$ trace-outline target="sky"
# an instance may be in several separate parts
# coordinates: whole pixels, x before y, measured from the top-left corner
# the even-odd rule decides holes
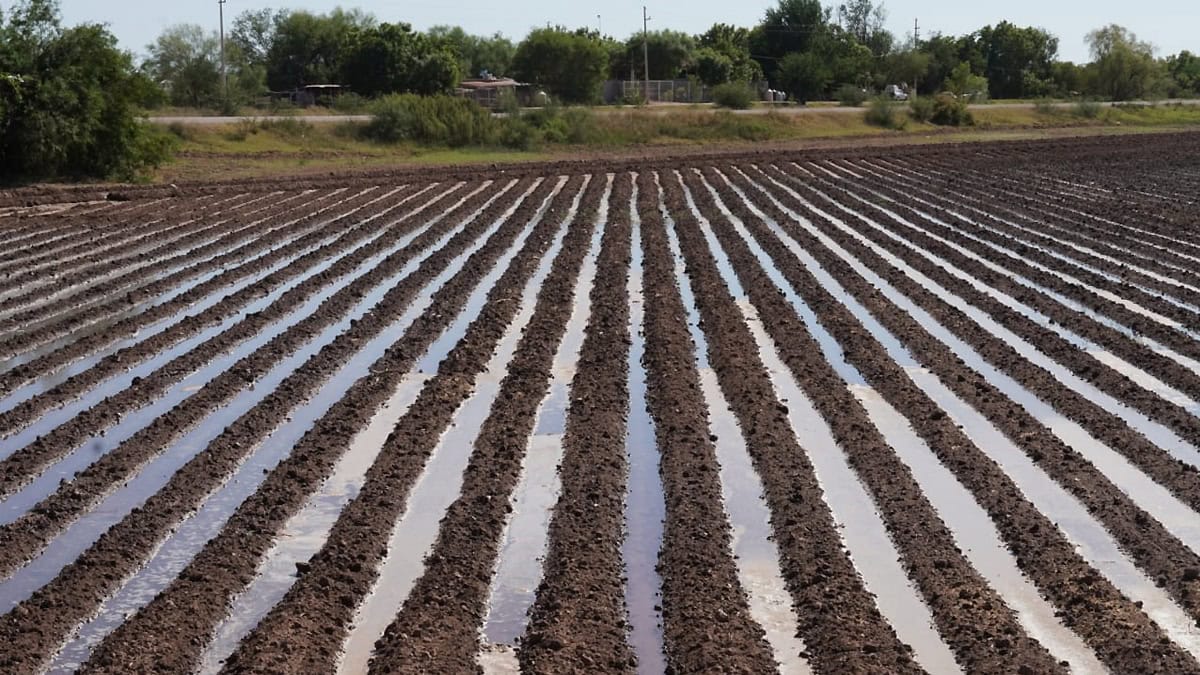
[[[1002,2],[895,0],[884,3],[889,15],[889,29],[903,39],[912,33],[914,19],[918,20],[923,37],[935,32],[959,35],[1006,19],[1018,25],[1041,26],[1060,38],[1060,58],[1081,62],[1089,60],[1084,36],[1091,30],[1110,23],[1120,23],[1157,47],[1161,56],[1187,49],[1200,53],[1200,0],[1150,0],[1146,3],[1111,0],[1006,0]],[[604,33],[623,39],[642,28],[642,0],[589,0],[569,2],[558,0],[293,0],[229,0],[225,6],[226,26],[241,11],[266,7],[284,7],[322,12],[338,6],[359,7],[374,14],[382,21],[405,21],[422,30],[437,24],[461,25],[467,32],[485,34],[500,32],[517,41],[535,26],[549,24],[602,27]],[[196,23],[216,29],[219,23],[217,0],[60,0],[65,23],[99,22],[108,24],[125,49],[141,54],[165,26],[177,23]],[[753,26],[777,0],[698,0],[649,2],[650,29],[669,28],[698,34],[717,22]],[[0,8],[11,6],[11,0],[0,0]]]

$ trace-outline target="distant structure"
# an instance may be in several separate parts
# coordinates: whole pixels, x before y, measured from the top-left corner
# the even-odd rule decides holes
[[[505,97],[509,95],[514,96],[519,105],[529,105],[534,95],[532,86],[509,78],[498,78],[485,72],[481,77],[460,81],[455,93],[460,96],[470,99],[483,107],[495,110],[502,107]]]
[[[347,86],[336,84],[312,84],[289,91],[274,91],[268,92],[268,98],[275,100],[286,100],[297,106],[307,107],[319,104],[327,104],[342,95],[350,91]]]

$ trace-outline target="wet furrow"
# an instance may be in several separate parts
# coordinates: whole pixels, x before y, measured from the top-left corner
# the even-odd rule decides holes
[[[869,290],[869,284],[782,210],[785,203],[857,257],[880,270],[892,284],[902,288],[907,275],[878,261],[871,252],[843,238],[773,184],[767,176],[750,171],[763,181],[753,186],[735,172],[730,176],[786,233],[813,256],[870,309],[873,316],[904,337],[904,344],[945,382],[947,395],[963,397],[963,405],[931,392],[941,408],[913,421],[918,430],[927,429],[941,433],[925,436],[931,448],[985,507],[1016,557],[1018,564],[1056,605],[1070,608],[1064,618],[1107,663],[1120,664],[1133,657],[1132,663],[1152,662],[1166,658],[1178,668],[1189,661],[1175,649],[1149,648],[1159,642],[1161,634],[1136,607],[1078,557],[1075,547],[1058,535],[1054,524],[1025,499],[1038,499],[1039,508],[1051,504],[1061,513],[1071,504],[1049,501],[1036,491],[1020,498],[1022,491],[1035,489],[1032,483],[1014,485],[990,460],[970,451],[974,446],[953,423],[947,424],[945,410],[948,405],[973,406],[984,416],[1048,473],[1061,475],[1066,470],[1085,473],[1092,467],[1052,437],[1011,400],[993,389],[982,376],[967,369],[945,346],[932,339],[917,322]],[[1062,484],[1097,505],[1115,498],[1126,515],[1137,508],[1124,503],[1111,486],[1107,494],[1092,494],[1108,482],[1093,471],[1088,478],[1066,478]],[[779,250],[771,258],[793,283],[799,280],[814,288],[822,284],[797,271],[797,262],[774,237],[761,239],[765,248]],[[920,402],[911,388],[901,388],[893,404],[902,409]],[[1122,615],[1120,637],[1129,643],[1114,640],[1113,613]],[[874,384],[886,393],[896,378],[879,377]],[[1071,532],[1083,532],[1084,521],[1059,522]],[[994,430],[986,442],[992,446],[1006,437]],[[1111,560],[1104,560],[1106,574],[1116,570]],[[879,372],[877,365],[864,369],[865,374]],[[984,428],[972,428],[972,435]],[[988,452],[988,445],[977,446]]]
[[[142,225],[127,226],[107,233],[94,232],[83,241],[70,246],[47,251],[22,261],[16,274],[5,274],[4,284],[0,284],[0,298],[7,298],[15,293],[9,292],[20,285],[22,292],[33,293],[38,286],[51,282],[63,272],[74,274],[92,273],[110,266],[115,267],[136,259],[162,241],[169,238],[172,233],[193,223],[205,223],[230,211],[235,212],[264,200],[268,197],[243,193],[232,198],[242,202],[232,205],[211,202],[199,205],[177,205],[165,213],[173,215],[177,213],[189,216],[187,220],[172,223],[170,218],[164,216]]]
[[[97,602],[115,589],[125,574],[116,574],[117,570],[133,571],[157,545],[163,534],[197,507],[199,502],[280,424],[298,403],[302,405],[341,366],[362,349],[372,353],[358,369],[368,373],[366,366],[386,349],[393,336],[384,332],[399,318],[428,280],[428,268],[445,264],[446,246],[437,252],[441,263],[428,258],[415,273],[405,268],[417,266],[413,256],[400,256],[399,264],[374,267],[369,287],[378,285],[378,293],[358,292],[359,302],[354,314],[335,324],[340,312],[350,311],[349,295],[305,320],[313,324],[306,333],[317,333],[324,325],[332,341],[319,339],[290,360],[301,360],[303,367],[275,368],[263,377],[263,390],[246,403],[250,410],[233,405],[219,413],[230,418],[196,431],[214,438],[200,439],[192,453],[204,450],[174,472],[178,465],[154,475],[152,464],[123,490],[130,494],[116,509],[95,511],[95,517],[108,521],[123,519],[102,534],[92,535],[96,542],[51,582],[9,614],[33,619],[36,623],[12,622],[3,627],[24,648],[27,659],[45,658],[72,628],[95,611]],[[476,203],[465,201],[457,207],[436,216],[455,223],[478,216],[482,207],[497,195],[479,192]],[[90,577],[88,571],[96,566],[114,571],[104,581]],[[479,224],[475,231],[464,230],[461,239],[472,242],[487,224]],[[133,484],[146,475],[159,482],[140,489]],[[290,449],[294,444],[285,442],[278,451]],[[56,598],[56,603],[46,603],[45,598]]]
[[[1148,391],[1127,376],[1131,372],[1112,370],[1090,353],[1064,340],[1050,327],[1051,321],[1038,324],[1014,310],[1023,306],[999,302],[1010,296],[985,294],[975,286],[981,282],[956,270],[959,266],[939,266],[927,249],[915,249],[908,241],[896,235],[886,235],[864,220],[859,235],[874,242],[970,302],[962,310],[986,312],[974,320],[984,319],[999,322],[991,331],[1013,332],[1000,353],[1020,353],[1015,360],[1009,355],[995,362],[1003,365],[1019,380],[1062,413],[1108,444],[1191,504],[1195,504],[1198,458],[1193,434],[1187,432],[1194,424],[1194,417],[1178,405]],[[825,198],[813,192],[818,202]],[[850,224],[859,222],[854,215]]]
[[[792,595],[802,636],[808,648],[807,659],[820,671],[832,671],[862,669],[899,672],[920,670],[913,661],[910,650],[899,641],[894,630],[880,612],[843,545],[833,514],[825,502],[824,492],[809,458],[796,444],[795,434],[785,427],[785,433],[763,437],[762,441],[750,444],[771,512],[785,580]]]
[[[1031,640],[1002,601],[957,550],[951,534],[922,493],[920,486],[869,420],[867,414],[832,367],[822,371],[811,364],[797,365],[798,354],[792,356],[792,371],[832,431],[848,461],[868,489],[907,570],[929,605],[933,620],[965,671],[994,670],[1014,671],[1026,667],[1039,672],[1053,671],[1056,663],[1035,640]],[[714,331],[720,335],[740,335],[742,345],[730,345],[728,354],[755,353],[754,342],[731,298],[718,296],[724,307],[714,305],[705,316],[708,323],[729,322]],[[728,220],[716,218],[720,211],[698,177],[689,172],[688,181],[696,198],[725,245],[736,245]],[[937,670],[937,640],[925,651],[927,640],[915,644],[918,662],[928,669]],[[749,250],[739,247],[742,260],[753,259]],[[892,617],[902,637],[907,626]],[[749,291],[758,296],[771,292],[772,286],[764,286],[763,291]],[[900,589],[879,589],[879,593],[897,594]],[[908,616],[915,621],[918,611],[909,609]],[[754,426],[746,416],[742,427]],[[809,306],[823,307],[809,298]],[[760,362],[750,368],[763,369]]]
[[[506,223],[506,245],[517,239],[517,252],[498,262],[491,257],[491,272],[465,270],[441,294],[451,301],[444,307],[456,311],[473,288],[486,289],[486,296],[476,312],[465,313],[455,327],[467,325],[450,352],[437,366],[437,375],[430,379],[395,427],[364,478],[360,491],[342,510],[320,551],[303,566],[303,572],[281,600],[263,619],[227,661],[224,670],[332,672],[356,609],[370,592],[381,561],[387,557],[388,538],[418,476],[443,433],[476,387],[494,390],[494,382],[477,382],[508,326],[521,309],[520,299],[539,270],[549,266],[547,253],[561,245],[562,224],[579,198],[583,178],[558,178],[551,192],[539,195],[534,213],[528,210]],[[396,368],[407,370],[454,318],[452,314],[414,348],[398,351]],[[304,619],[316,608],[327,623],[318,627]],[[461,436],[470,434],[477,425],[465,424],[450,431]],[[457,439],[452,449],[459,453],[462,445],[470,446],[470,436]],[[379,635],[394,612],[392,607],[369,642]],[[289,647],[282,653],[274,647],[285,642]],[[421,370],[434,365],[421,358]],[[447,486],[448,500],[457,492]],[[427,526],[436,527],[436,517]]]
[[[599,213],[608,188],[606,177],[592,175],[558,254],[547,276],[534,286],[541,290],[529,302],[533,310],[520,339],[502,371],[494,405],[477,429],[465,468],[455,467],[459,490],[445,490],[446,481],[435,480],[434,465],[438,458],[431,459],[421,482],[442,486],[449,507],[427,519],[427,523],[437,522],[436,539],[427,543],[419,537],[394,535],[377,587],[402,602],[390,605],[395,616],[376,643],[369,665],[369,673],[426,673],[435,668],[467,673],[476,663],[492,577],[511,510],[511,501],[533,438],[541,404],[550,393],[555,356],[567,332],[585,259],[595,260]],[[424,557],[423,570],[415,575],[388,575],[386,566],[399,555],[418,563]],[[419,503],[420,482],[410,494],[408,513]],[[587,299],[578,298],[584,308]]]
[[[701,392],[694,345],[688,327],[685,295],[690,289],[686,278],[677,272],[668,229],[674,230],[664,209],[658,176],[643,172],[638,179],[639,191],[650,197],[651,210],[640,210],[642,242],[645,257],[646,337],[647,400],[656,435],[666,510],[659,567],[662,578],[662,613],[664,624],[664,648],[669,672],[701,672],[720,667],[763,673],[773,669],[774,659],[762,629],[753,621],[731,552],[731,531],[723,508],[714,441],[709,434],[707,408]]]
[[[228,271],[213,270],[210,277],[167,301],[118,322],[107,329],[35,359],[20,368],[0,376],[0,386],[13,386],[0,408],[0,434],[8,435],[26,426],[49,408],[79,404],[79,397],[116,377],[144,377],[160,366],[229,327],[240,315],[253,313],[270,304],[263,301],[330,267],[335,259],[370,243],[386,244],[390,239],[377,240],[392,226],[428,208],[433,199],[426,197],[420,207],[406,207],[405,215],[387,222],[385,228],[374,223],[416,196],[412,195],[377,201],[373,214],[351,220],[357,210],[335,221],[306,225],[295,231],[278,232],[251,247],[265,250],[259,256]]]
[[[479,661],[484,670],[519,670],[515,649],[526,629],[535,591],[544,576],[542,561],[548,547],[548,531],[552,510],[561,493],[560,465],[565,452],[564,441],[569,407],[587,329],[593,313],[592,297],[595,286],[602,239],[608,226],[615,176],[610,174],[602,178],[595,177],[592,182],[604,184],[605,190],[597,207],[591,242],[577,275],[570,313],[550,366],[548,388],[537,407],[531,432],[516,482],[509,497],[509,516],[502,532],[485,604]]]
[[[1200,444],[1200,402],[1200,377],[1192,371],[1199,363],[1158,343],[1142,332],[1163,336],[1163,332],[1134,319],[1130,327],[1101,315],[1051,290],[1016,275],[985,257],[962,249],[937,236],[928,237],[916,228],[914,221],[937,219],[890,203],[893,208],[912,215],[907,218],[890,208],[876,207],[867,210],[881,215],[872,222],[891,238],[904,242],[930,259],[947,260],[952,269],[974,269],[973,285],[986,284],[979,290],[1019,313],[1008,319],[1008,326],[1038,324],[1040,351],[1066,360],[1072,371],[1114,396],[1125,398],[1132,406],[1195,443]],[[1200,344],[1187,337],[1168,331],[1166,337],[1178,345],[1200,349]],[[838,204],[838,209],[856,216],[862,215],[852,207]]]
[[[219,239],[199,248],[195,248],[136,270],[125,268],[116,272],[107,282],[92,284],[69,297],[57,299],[44,306],[28,308],[0,322],[0,331],[6,326],[17,326],[21,329],[9,332],[3,343],[3,349],[11,353],[19,353],[52,338],[119,313],[200,273],[225,254],[236,250],[246,242],[267,237],[273,232],[288,228],[339,206],[360,204],[370,199],[372,195],[364,195],[358,200],[340,198],[321,208],[307,211],[305,216],[284,222],[279,216],[289,211],[311,208],[315,202],[304,202],[290,206],[285,202],[262,208],[271,212],[242,228],[242,235],[229,242]],[[336,192],[314,201],[337,197]],[[253,226],[262,226],[256,233]]]
[[[1168,298],[1178,297],[1195,303],[1200,297],[1200,280],[1191,269],[1164,261],[1172,254],[1164,247],[1152,248],[1138,241],[1122,237],[1112,230],[1101,230],[1076,222],[1068,223],[1032,210],[1021,211],[986,198],[983,192],[956,184],[952,187],[942,182],[937,186],[940,191],[931,190],[929,181],[864,163],[850,165],[856,170],[904,190],[907,197],[929,205],[939,205],[949,211],[965,217],[964,210],[1003,226],[1004,230],[1020,237],[1026,237],[1082,264],[1100,266],[1120,279],[1132,272],[1140,281]],[[917,198],[914,193],[926,196]]]
[[[52,315],[59,308],[102,291],[106,293],[120,292],[129,286],[129,281],[177,266],[179,262],[228,246],[228,242],[243,241],[255,233],[252,227],[234,215],[216,220],[192,219],[161,235],[149,237],[149,244],[141,248],[134,247],[128,252],[122,251],[99,260],[95,265],[78,267],[68,263],[32,273],[33,281],[7,292],[0,301],[0,326],[8,327],[33,314]],[[50,280],[45,284],[39,284],[43,280]]]
[[[159,353],[159,341],[142,344],[103,362],[104,368],[93,368],[68,382],[79,394],[114,374],[105,386],[50,412],[18,434],[8,438],[0,467],[8,494],[75,447],[109,437],[105,429],[117,426],[131,433],[149,424],[155,415],[130,415],[134,410],[167,409],[192,395],[196,386],[203,385],[289,327],[276,321],[290,315],[303,320],[294,310],[317,293],[332,294],[326,283],[335,282],[359,266],[363,258],[379,257],[408,243],[402,237],[404,228],[389,228],[373,233],[366,226],[356,235],[314,253],[307,264],[279,277],[286,282],[262,296],[269,288],[247,288],[241,300],[252,302],[213,327]],[[47,407],[64,387],[48,396],[34,399],[1,417],[13,424],[36,416],[37,406]],[[137,366],[122,373],[122,364],[149,358]],[[353,245],[363,237],[372,242],[365,247]],[[411,222],[409,226],[420,227],[422,222]],[[317,266],[307,272],[303,268],[313,264]]]
[[[319,490],[309,496],[303,508],[288,520],[258,569],[254,580],[235,600],[229,614],[217,628],[215,638],[206,646],[201,665],[202,672],[215,672],[245,636],[284,595],[294,582],[297,566],[310,559],[328,539],[329,532],[345,505],[360,491],[368,470],[377,457],[393,427],[406,413],[437,366],[458,342],[470,322],[486,302],[488,292],[520,248],[518,240],[476,286],[452,325],[439,336],[416,362],[416,372],[410,372],[360,432],[351,441],[349,447]],[[430,291],[407,311],[414,317],[425,311],[432,302],[434,293],[458,271],[459,266],[451,264],[427,286]],[[494,219],[493,229],[497,228],[521,207],[519,202]],[[482,238],[458,257],[464,261],[485,243]],[[529,187],[530,193],[541,181]]]
[[[875,161],[871,164],[879,169],[915,179],[929,185],[937,185],[957,193],[965,190],[978,197],[979,202],[986,208],[992,208],[987,200],[993,200],[1011,209],[1019,209],[1034,223],[1044,222],[1066,232],[1086,233],[1096,241],[1129,248],[1184,273],[1183,278],[1194,280],[1195,275],[1189,266],[1200,260],[1200,248],[1171,236],[1172,229],[1162,228],[1160,232],[1137,229],[1123,223],[1095,217],[1069,209],[1059,202],[1045,200],[1048,191],[1038,189],[1025,191],[1026,183],[1000,177],[999,182],[1014,184],[1018,187],[1007,189],[997,186],[997,176],[971,171],[958,170],[952,178],[942,175],[937,175],[909,166],[902,167],[886,162]]]
[[[1159,203],[1150,208],[1127,209],[1123,199],[1113,199],[1103,200],[1103,206],[1097,206],[1094,200],[1073,199],[1036,185],[1031,186],[1026,178],[989,174],[980,174],[967,170],[967,176],[978,176],[980,182],[1003,195],[1008,195],[1031,207],[1068,220],[1097,224],[1116,229],[1129,237],[1164,244],[1181,256],[1193,257],[1200,256],[1200,238],[1186,228],[1158,217],[1156,210],[1162,208],[1165,204]],[[1012,187],[998,187],[997,182],[1004,183]],[[1123,222],[1114,218],[1122,218],[1135,223]],[[962,173],[961,169],[945,173]]]
[[[124,671],[126,663],[169,664],[176,670],[190,669],[198,662],[205,640],[191,637],[210,635],[228,609],[228,602],[251,582],[259,561],[272,545],[276,533],[326,478],[358,432],[366,427],[374,411],[389,398],[418,355],[442,333],[470,291],[472,283],[482,272],[478,266],[492,264],[549,196],[549,180],[502,227],[432,299],[430,308],[371,370],[372,375],[361,379],[297,442],[290,455],[271,471],[257,492],[239,506],[220,533],[205,546],[162,594],[103,641],[85,668]],[[448,246],[429,259],[444,267],[466,245],[465,241],[459,248]],[[163,639],[161,628],[164,624],[175,627],[171,639]]]
[[[706,301],[698,302],[690,287],[685,296],[688,321],[696,351],[702,391],[709,413],[710,433],[714,438],[725,510],[733,533],[731,544],[740,583],[746,594],[751,617],[763,629],[779,670],[784,673],[811,673],[811,668],[803,655],[807,650],[799,637],[798,622],[782,576],[778,550],[773,541],[770,512],[764,498],[762,481],[754,467],[748,444],[757,440],[752,433],[743,433],[738,413],[745,413],[748,406],[730,404],[726,391],[735,396],[744,395],[748,388],[740,383],[729,384],[729,369],[723,369],[725,385],[710,361],[726,355],[719,346],[715,348],[709,342],[721,342],[724,338],[706,336],[706,331],[719,333],[720,327],[702,317],[713,305]],[[716,305],[739,310],[747,323],[759,321],[753,310],[745,307],[745,293],[737,279],[728,274],[729,266],[712,234],[711,228],[691,192],[696,186],[688,186],[682,191],[687,210],[674,220],[677,224],[671,238],[672,252],[681,263],[685,255],[679,244],[679,232],[694,236],[699,231],[713,255],[728,294],[716,291]],[[669,207],[680,209],[679,173],[668,174],[665,195]],[[773,384],[756,392],[764,395],[767,409],[781,405]],[[711,268],[701,263],[701,272],[693,275],[698,283],[712,281]],[[684,263],[685,269],[696,268],[695,264]],[[789,409],[795,402],[789,398]]]
[[[420,296],[407,307],[402,315],[370,339],[322,383],[306,384],[307,372],[294,375],[277,387],[293,396],[306,395],[310,397],[281,420],[249,458],[235,467],[225,480],[154,553],[154,557],[103,607],[99,615],[82,629],[63,654],[74,665],[86,659],[90,649],[117,626],[129,612],[137,611],[163,590],[195,554],[218,533],[237,507],[258,489],[267,476],[313,426],[382,355],[388,346],[431,306],[434,294],[458,269],[452,262],[422,289]],[[316,536],[306,519],[331,517],[308,509],[315,503],[320,510],[337,505],[340,492],[328,493],[329,488],[339,491],[358,491],[362,476],[355,477],[354,466],[344,466],[345,461],[371,461],[355,455],[353,444],[320,492],[311,496],[305,508],[290,520],[278,539],[283,542],[294,536]],[[222,473],[211,457],[193,460],[178,470],[163,491],[174,496],[176,509],[189,491],[202,494],[208,478]],[[519,207],[520,201],[508,199],[487,204],[470,219],[488,223],[487,230],[473,239],[470,247],[459,254],[458,261],[465,261],[493,235],[505,218]],[[263,611],[275,603],[286,588],[270,589],[272,583],[279,587],[279,580],[264,579],[262,573],[239,599],[251,603],[241,614]],[[237,440],[234,449],[253,443],[253,437],[272,422],[265,414],[250,413],[231,425],[221,436]],[[414,393],[422,378],[415,374],[400,388]],[[454,236],[449,232],[423,255],[427,256],[437,251]],[[222,452],[223,437],[208,445],[210,455]],[[526,181],[528,188],[517,192],[525,198],[537,187],[537,181]],[[397,279],[419,265],[422,259],[413,259]],[[485,215],[490,207],[504,211],[501,217]],[[299,559],[288,562],[288,582]],[[245,616],[225,621],[236,627]],[[269,555],[263,567],[274,563]],[[408,405],[396,400],[396,406]],[[385,281],[383,288],[394,284]]]
[[[622,580],[623,495],[627,472],[625,411],[631,406],[628,359],[632,302],[637,303],[627,288],[632,242],[631,214],[635,206],[632,175],[625,173],[616,176],[602,238],[595,282],[590,296],[591,314],[586,328],[566,415],[559,472],[560,491],[549,520],[542,578],[533,593],[533,604],[517,653],[521,668],[532,672],[560,672],[602,669],[611,672],[633,672],[637,658],[625,635],[627,623]],[[630,409],[631,419],[639,413]]]
[[[28,248],[23,248],[24,255],[14,258],[6,256],[0,257],[0,272],[5,278],[4,291],[10,290],[9,284],[25,279],[52,278],[60,268],[69,269],[105,261],[108,256],[125,255],[124,249],[135,250],[136,243],[147,241],[145,234],[157,232],[165,234],[173,229],[199,221],[199,215],[237,200],[257,200],[252,194],[238,193],[231,197],[215,201],[208,196],[192,200],[176,200],[173,209],[152,208],[151,204],[126,213],[122,220],[107,226],[97,223],[81,223],[74,226],[70,237],[57,236]],[[33,273],[48,267],[55,268],[42,275]],[[182,216],[193,216],[187,220],[181,220]]]
[[[335,284],[310,299],[299,292],[307,283],[284,295],[300,295],[287,311],[278,307],[284,299],[254,316],[262,322],[243,321],[237,326],[250,332],[244,349],[230,353],[236,363],[210,363],[215,375],[196,393],[176,389],[183,400],[163,399],[174,406],[163,414],[131,419],[128,437],[73,478],[69,484],[14,523],[0,528],[0,541],[4,541],[0,568],[11,569],[80,512],[88,508],[114,481],[134,470],[162,449],[191,433],[214,434],[219,430],[206,424],[196,428],[208,415],[226,405],[248,385],[253,394],[255,381],[285,359],[293,359],[294,352],[336,321],[355,304],[393,298],[398,292],[390,285],[408,280],[412,261],[444,235],[444,230],[456,228],[463,218],[479,210],[491,197],[480,187],[449,210],[429,217],[439,224],[408,244],[399,240],[365,260],[355,257],[340,259],[327,277],[311,279],[316,288],[331,280]],[[18,466],[30,457],[20,453],[9,458]],[[297,312],[294,305],[306,300],[306,304]],[[292,316],[292,321],[278,321],[285,316]],[[390,284],[378,285],[389,278]],[[86,445],[76,452],[86,452]]]

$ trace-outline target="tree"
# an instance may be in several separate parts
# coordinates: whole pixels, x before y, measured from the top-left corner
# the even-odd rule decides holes
[[[728,60],[731,70],[726,81],[754,82],[763,79],[763,71],[759,63],[751,57],[750,47],[752,32],[748,29],[727,24],[719,23],[713,25],[708,31],[697,37],[697,42],[701,49],[696,55],[698,74],[703,81],[704,75],[698,70],[703,67],[711,68],[714,59],[713,54]],[[705,58],[703,50],[711,50],[708,54],[709,62],[708,66],[702,66],[701,61]]]
[[[989,84],[986,78],[973,74],[970,68],[970,64],[962,61],[952,72],[943,85],[945,90],[961,98],[966,98],[974,100],[978,100],[987,96],[989,89]]]
[[[779,62],[777,78],[779,85],[793,97],[802,103],[820,98],[826,92],[833,77],[832,71],[820,56],[812,52],[791,53]]]
[[[266,73],[268,86],[276,90],[292,90],[306,85],[336,83],[342,71],[342,49],[354,31],[373,28],[377,23],[372,16],[358,10],[350,11],[337,9],[325,16],[302,11],[277,14],[273,35],[267,55]]]
[[[246,63],[265,68],[279,22],[286,16],[285,12],[268,9],[247,10],[235,18],[230,31],[228,43],[239,49]]]
[[[181,24],[167,28],[147,50],[149,55],[143,66],[149,76],[166,91],[169,100],[173,105],[199,107],[213,105],[221,99],[222,91],[219,37],[214,33],[205,31],[202,27],[192,24]]]
[[[514,74],[521,79],[544,87],[551,94],[568,103],[588,103],[597,100],[608,66],[608,51],[599,37],[558,28],[534,29],[518,46],[513,61]]]
[[[1154,57],[1153,45],[1138,40],[1135,34],[1115,23],[1091,32],[1087,37],[1093,59],[1092,70],[1093,82],[1097,93],[1117,101],[1131,100],[1151,95],[1159,75],[1159,65]]]
[[[341,81],[357,93],[370,97],[394,93],[413,93],[427,95],[447,92],[457,84],[459,77],[458,57],[446,44],[435,41],[422,34],[413,31],[409,25],[384,23],[377,26],[354,30],[342,46]]]
[[[687,74],[695,65],[696,42],[693,37],[685,33],[667,30],[649,32],[645,37],[646,48],[648,52],[650,71],[648,79],[657,80],[675,79]],[[628,76],[631,64],[641,79],[647,79],[644,70],[643,37],[641,33],[636,33],[625,42],[624,49],[609,65],[609,70],[619,78]]]
[[[986,77],[990,87],[990,95],[994,98],[1027,98],[1045,95],[1048,91],[1052,68],[1058,52],[1058,40],[1043,29],[1031,27],[1022,28],[1005,21],[993,26],[987,26],[978,32],[978,42],[986,63],[981,71],[972,67],[973,72]]]
[[[696,53],[695,74],[705,85],[712,86],[723,84],[733,80],[734,66],[732,60],[723,54],[710,47],[703,47]]]
[[[1165,60],[1164,66],[1169,78],[1169,95],[1173,97],[1191,97],[1200,95],[1200,56],[1185,50],[1176,55],[1169,57]]]
[[[849,0],[838,7],[837,12],[838,21],[842,28],[860,44],[869,48],[875,57],[882,57],[891,51],[894,43],[894,36],[886,29],[887,11],[882,3],[876,5],[870,0]]]
[[[778,5],[767,10],[764,20],[754,31],[750,40],[751,52],[770,80],[776,81],[775,75],[782,67],[782,59],[794,53],[811,51],[813,44],[828,32],[831,11],[822,6],[820,0],[779,0]]]
[[[883,84],[903,84],[920,83],[927,80],[932,66],[932,59],[928,53],[914,49],[907,49],[894,52],[887,57],[884,66],[887,81]],[[936,85],[925,87],[918,85],[918,89],[927,93],[934,93],[940,90],[941,82]]]
[[[171,146],[162,133],[139,120],[136,105],[145,83],[137,75],[130,55],[118,49],[116,38],[101,25],[87,24],[65,29],[60,25],[58,3],[52,0],[26,0],[12,6],[7,16],[0,16],[0,134],[0,182],[65,177],[128,178],[167,159]]]
[[[477,36],[466,33],[460,26],[435,26],[428,31],[429,38],[447,45],[458,55],[461,73],[466,77],[478,77],[485,73],[496,76],[506,76],[510,74],[511,66],[516,47],[511,40],[498,33],[489,37]]]

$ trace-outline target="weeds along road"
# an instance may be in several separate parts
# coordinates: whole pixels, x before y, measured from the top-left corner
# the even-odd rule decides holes
[[[311,115],[298,114],[285,116],[268,115],[260,116],[207,116],[201,115],[179,116],[153,116],[149,118],[152,123],[160,125],[180,124],[202,126],[214,126],[231,125],[244,121],[268,121],[295,120],[311,124],[360,123],[371,121],[370,115]],[[865,109],[861,107],[844,107],[833,105],[815,105],[811,106],[759,106],[746,110],[726,111],[741,115],[764,115],[772,112],[790,115],[823,114],[861,114]],[[597,114],[610,114],[632,111],[651,114],[668,115],[673,112],[720,111],[710,106],[679,104],[667,104],[637,107],[619,106],[605,106],[592,108]],[[969,106],[973,109],[1018,109],[1033,110],[1037,106],[1027,103],[993,103]],[[1200,101],[1182,100],[1153,102],[1157,105],[1169,104],[1200,105]],[[1075,103],[1053,103],[1054,108],[1071,109]],[[1151,105],[1151,102],[1131,102],[1127,105]],[[1104,103],[1100,105],[1110,106],[1116,104]]]
[[[857,149],[510,166],[128,188],[124,201],[7,207],[0,215],[0,516],[0,672],[58,672],[536,672],[1200,672],[1200,205],[1200,133],[887,149]]]

